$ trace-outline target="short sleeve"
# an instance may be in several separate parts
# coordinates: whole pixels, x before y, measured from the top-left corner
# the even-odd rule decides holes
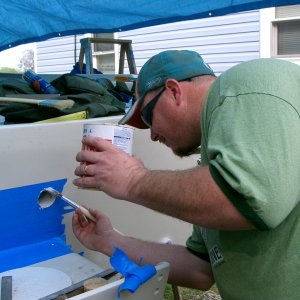
[[[203,254],[208,254],[208,252],[203,239],[200,226],[194,225],[193,226],[193,231],[191,236],[187,239],[186,244],[187,248],[195,252]]]
[[[212,113],[208,127],[207,154],[211,174],[218,185],[227,197],[242,214],[259,229],[266,230],[278,226],[287,216],[299,201],[300,159],[300,121],[298,112],[287,101],[271,95],[259,94],[248,94],[232,97],[227,97],[222,104],[216,107]]]

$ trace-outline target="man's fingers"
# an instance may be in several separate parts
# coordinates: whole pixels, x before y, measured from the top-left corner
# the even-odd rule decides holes
[[[88,137],[83,137],[82,142],[85,145],[94,149],[99,152],[105,151],[109,151],[117,148],[110,142],[112,141],[108,141],[99,137],[95,137],[87,136]]]
[[[95,155],[95,152],[86,150],[81,150],[83,151],[78,152],[76,156],[76,160],[79,162],[84,163],[82,162],[96,163],[98,159],[97,155]]]
[[[98,161],[98,157],[95,152],[99,152],[110,151],[108,152],[122,151],[119,149],[114,145],[110,142],[101,138],[95,137],[84,137],[82,141],[85,146],[87,146],[85,150],[78,152],[76,156],[76,160],[79,162],[84,162],[95,163]],[[94,149],[92,150],[86,150],[88,149]]]
[[[93,217],[94,217],[98,220],[102,219],[105,215],[100,211],[95,209],[89,208],[89,211]]]
[[[97,183],[94,177],[88,176],[83,177],[75,178],[73,181],[73,183],[75,186],[87,188],[96,188],[94,187],[98,184]]]
[[[95,165],[93,164],[88,163],[83,163],[81,164],[75,168],[74,174],[77,176],[91,176],[95,175]]]
[[[82,227],[82,226],[79,220],[79,216],[78,213],[75,212],[73,215],[72,220],[72,224],[73,230],[76,236],[77,235],[78,235]]]
[[[89,223],[88,219],[87,218],[79,207],[78,209],[77,207],[75,215],[77,215],[77,219],[79,224],[80,224],[81,227],[84,227],[88,225]]]

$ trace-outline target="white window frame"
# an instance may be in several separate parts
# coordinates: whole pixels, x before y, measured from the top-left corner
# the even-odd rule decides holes
[[[115,44],[114,45],[114,50],[108,51],[99,51],[95,52],[92,44],[92,52],[93,66],[97,66],[97,56],[101,56],[105,55],[114,54],[114,65],[115,67],[113,73],[117,73],[119,68],[119,65],[118,54],[120,50],[119,49],[119,45]],[[117,33],[113,33],[113,38],[115,39],[119,38],[118,37]],[[95,35],[93,34],[89,34],[89,37],[95,37]]]
[[[298,54],[278,54],[278,24],[287,23],[289,23],[293,21],[299,21],[300,23],[300,16],[298,17],[277,19],[272,22],[272,57],[281,58],[288,58],[299,57],[300,59],[300,49]],[[299,33],[300,31],[300,26],[299,28]]]
[[[282,55],[277,55],[277,24],[281,22],[285,22],[297,20],[300,20],[300,16],[298,17],[284,18],[277,18],[276,20],[275,13],[275,7],[270,8],[262,9],[260,11],[260,57],[265,58],[271,57],[283,59],[291,61],[300,65],[300,54]]]

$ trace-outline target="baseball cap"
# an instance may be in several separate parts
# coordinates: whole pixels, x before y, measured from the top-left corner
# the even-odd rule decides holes
[[[136,83],[136,99],[137,99],[133,105],[125,115],[118,123],[122,125],[127,124],[137,128],[143,129],[150,128],[141,120],[140,107],[147,93],[160,87],[164,86],[165,82],[171,78],[180,81],[190,78],[202,75],[214,75],[213,70],[204,62],[202,58],[197,52],[188,50],[166,50],[152,57],[144,64],[139,73]]]

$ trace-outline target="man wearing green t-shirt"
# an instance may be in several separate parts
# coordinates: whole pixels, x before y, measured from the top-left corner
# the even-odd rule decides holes
[[[142,128],[151,128],[151,140],[162,142],[180,156],[191,155],[201,144],[201,156],[195,169],[179,171],[149,171],[136,157],[131,157],[99,138],[84,138],[83,143],[94,148],[96,152],[82,151],[76,156],[79,163],[88,162],[76,168],[74,184],[80,187],[95,187],[113,197],[139,204],[194,224],[193,232],[187,240],[186,247],[178,245],[164,245],[142,241],[115,232],[107,216],[98,211],[90,210],[97,220],[97,224],[85,221],[79,210],[73,217],[73,230],[78,239],[87,247],[110,256],[113,252],[113,246],[119,246],[136,262],[142,254],[145,263],[155,264],[161,261],[169,261],[171,265],[169,281],[175,284],[205,290],[216,282],[223,300],[294,300],[300,297],[300,126],[300,67],[287,61],[271,59],[260,59],[243,63],[228,70],[217,78],[196,51],[164,51],[151,58],[140,71],[136,84],[137,101],[120,123]]]

